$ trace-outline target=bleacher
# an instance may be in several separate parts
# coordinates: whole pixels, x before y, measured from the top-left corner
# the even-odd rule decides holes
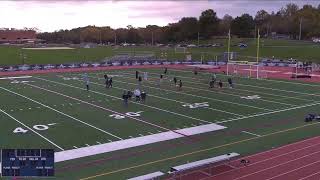
[[[161,176],[165,175],[165,174],[159,171],[152,173],[136,177],[128,179],[129,180],[153,180],[160,177]]]
[[[238,156],[241,154],[235,153],[234,152],[232,153],[222,155],[207,159],[202,160],[189,163],[177,166],[171,168],[171,172],[175,173],[184,171],[196,168],[203,166],[212,164],[224,161],[230,160],[230,159]]]

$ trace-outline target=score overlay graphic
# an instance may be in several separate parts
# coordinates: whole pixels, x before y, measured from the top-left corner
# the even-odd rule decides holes
[[[4,177],[54,177],[54,149],[2,149],[1,152],[1,176]]]

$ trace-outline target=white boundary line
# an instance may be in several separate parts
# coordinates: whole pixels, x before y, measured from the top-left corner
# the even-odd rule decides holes
[[[298,85],[302,85],[316,87],[320,87],[320,85],[312,84],[305,83],[295,82],[284,81],[280,80],[268,79],[258,79],[261,80],[274,82],[281,83],[285,83]],[[190,71],[180,70],[171,68],[169,69],[175,71],[188,72],[192,72]],[[228,78],[228,75],[220,74],[217,75],[227,76]],[[204,74],[211,74],[206,72],[205,72]],[[246,78],[243,77],[239,77],[244,79]]]
[[[216,124],[229,122],[236,121],[249,118],[263,116],[263,115],[267,115],[276,113],[288,111],[292,110],[299,109],[303,108],[308,107],[319,105],[320,105],[320,101],[317,101],[317,102],[309,104],[307,104],[303,105],[290,108],[278,110],[276,111],[274,111],[262,113],[251,115],[244,117],[237,118],[233,119],[225,120],[217,122],[215,123],[218,123]]]
[[[149,86],[145,86],[151,88],[151,89],[155,89],[171,92],[178,94],[182,94],[184,95],[196,97],[204,99],[208,99],[209,100],[222,102],[230,104],[234,104],[239,106],[243,106],[257,109],[269,111],[273,111],[272,110],[264,108],[261,108],[254,106],[238,103],[227,101],[223,101],[225,100],[211,98],[202,96],[196,95],[180,92],[175,91],[171,90],[158,88]],[[128,82],[124,82],[118,81],[116,82],[126,83]],[[127,77],[123,77],[121,78],[125,78]]]
[[[25,127],[31,131],[47,141],[48,142],[61,150],[64,151],[64,149],[50,140],[34,130],[28,126],[18,120],[9,114],[4,111],[5,110],[0,109],[0,111],[9,117]]]
[[[176,131],[159,125],[152,123],[146,121],[141,119],[126,115],[127,114],[120,113],[116,111],[106,108],[103,107],[95,104],[90,103],[86,101],[84,101],[80,99],[66,95],[61,93],[44,88],[34,85],[26,83],[23,84],[25,84],[35,88],[41,89],[45,91],[50,92],[54,94],[55,94],[75,100],[83,103],[100,109],[120,115],[127,117],[130,119],[136,120],[136,121],[156,127],[160,129],[173,132],[181,135],[186,136],[186,135],[181,134]],[[215,123],[210,123],[213,124]]]
[[[161,97],[156,95],[150,94],[147,95],[161,99],[168,100],[166,101],[171,101],[183,104],[190,104],[186,102],[185,102],[172,99],[168,98]],[[245,116],[240,114],[239,114],[226,111],[213,108],[208,107],[204,107],[205,109],[209,109],[215,111],[217,111],[225,113],[234,115],[239,116]],[[100,86],[105,86],[94,81],[91,81],[91,84],[99,85]],[[114,86],[112,87],[114,88],[124,90],[129,90],[127,89]],[[135,85],[137,84],[127,82],[126,84],[130,84]],[[95,77],[90,76],[90,77],[95,78]],[[99,79],[101,78],[96,78]],[[78,81],[80,81],[79,79]],[[144,86],[143,84],[142,86]]]
[[[269,93],[262,92],[250,90],[244,89],[235,88],[235,90],[239,91],[243,91],[255,93],[268,95],[271,96],[284,97],[282,98],[294,99],[306,101],[311,101],[309,100],[296,97],[292,97],[288,96],[280,95]],[[188,82],[186,83],[194,84],[203,85],[205,84],[194,82],[196,81],[193,81],[194,78],[187,76],[189,77],[179,76],[175,76],[178,77],[188,79]],[[264,88],[260,86],[249,85],[236,83],[236,85],[243,86],[247,86],[257,88]],[[126,73],[122,72],[121,74],[128,74],[132,75],[130,73]],[[206,79],[198,78],[201,80],[205,80]],[[148,72],[151,74],[155,74],[157,73],[152,73]],[[272,89],[275,90],[277,89]],[[99,74],[101,74],[100,72]]]
[[[278,104],[293,106],[297,106],[296,105],[280,102],[270,100],[262,99],[258,99],[256,100],[262,101]],[[228,95],[229,96],[233,96],[237,97],[246,96],[244,95],[235,94],[231,93],[227,93],[219,91],[215,91],[215,93]],[[191,89],[198,90],[212,93],[212,91],[205,89],[199,88],[195,88],[188,86],[182,86],[189,89]],[[134,79],[127,76],[126,77],[122,77],[120,78],[132,79]],[[151,84],[151,79],[150,81],[146,81],[150,84],[156,85],[154,84],[156,83],[152,83]],[[143,86],[151,88],[151,86],[149,86],[143,85]],[[117,82],[124,83],[124,82],[114,80]],[[153,82],[154,82],[156,81],[152,81]]]
[[[158,110],[173,114],[188,118],[199,121],[207,123],[214,123],[212,122],[196,118],[189,116],[174,112],[163,109],[162,109],[155,107],[144,104],[139,103],[132,101],[132,103],[147,107]],[[58,82],[42,78],[34,77],[34,78],[49,82],[59,84],[61,85],[70,87],[82,90],[86,90],[86,89],[71,85]],[[91,90],[89,91],[91,92],[102,95],[108,97],[114,98],[117,99],[122,100],[121,98],[113,96],[99,92]]]
[[[295,91],[291,91],[279,89],[273,88],[269,88],[261,86],[256,86],[245,84],[239,84],[237,85],[246,86],[251,86],[257,88],[267,89],[279,91],[288,92],[299,94],[311,95],[320,96],[320,94],[304,93]],[[289,82],[283,81],[272,80],[262,79],[262,80],[275,82],[282,83],[286,83],[300,85],[305,85],[309,86],[320,87],[320,85],[315,85],[300,83]],[[177,70],[175,68],[174,71],[190,72],[192,71],[187,71]],[[219,74],[218,75],[226,76],[228,75]],[[206,74],[211,74],[209,73],[203,73]],[[173,70],[173,69],[169,69],[172,70]]]
[[[122,140],[122,138],[106,131],[99,128],[90,124],[80,120],[76,118],[62,112],[51,107],[44,104],[42,104],[42,103],[25,96],[20,94],[7,89],[2,87],[0,87],[0,89],[2,89],[6,91],[16,95],[22,97],[40,105],[44,107],[54,111],[60,114],[70,118],[81,123],[93,128],[102,132],[109,135],[114,137],[120,140]],[[26,84],[25,82],[24,84]]]

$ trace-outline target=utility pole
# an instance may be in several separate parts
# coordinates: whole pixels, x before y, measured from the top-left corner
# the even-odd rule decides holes
[[[116,46],[117,42],[117,35],[115,31],[115,36],[114,43]]]
[[[301,36],[302,26],[302,18],[300,18],[299,32],[299,40],[301,40]]]

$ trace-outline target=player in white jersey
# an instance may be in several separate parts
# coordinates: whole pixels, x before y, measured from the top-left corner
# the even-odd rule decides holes
[[[83,81],[85,82],[87,91],[89,91],[89,85],[90,81],[89,83],[89,78],[87,73],[86,73],[84,74],[83,75]]]

